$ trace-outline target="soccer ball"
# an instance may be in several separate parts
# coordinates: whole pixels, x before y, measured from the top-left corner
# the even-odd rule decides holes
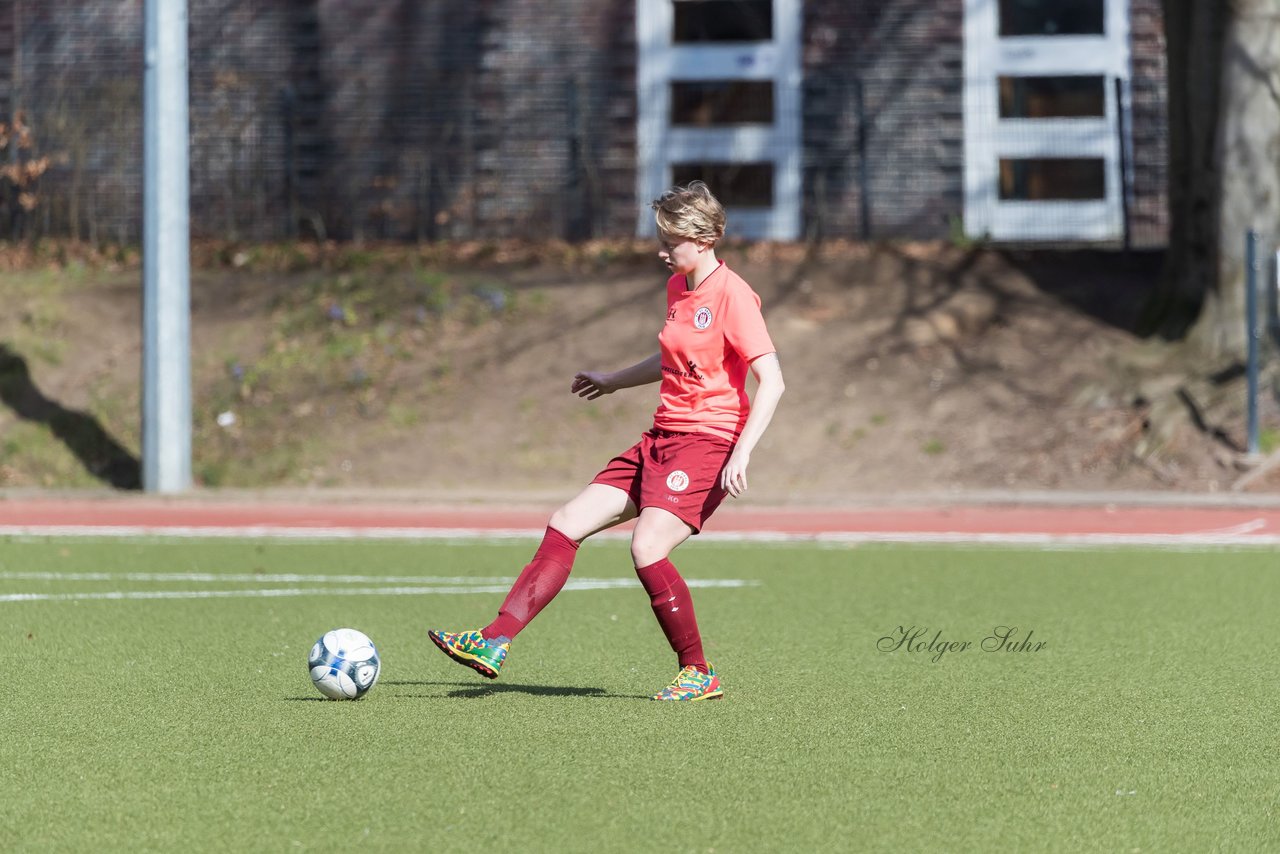
[[[376,684],[380,669],[380,661],[373,643],[365,634],[350,628],[339,628],[327,632],[313,645],[308,658],[308,665],[312,681],[321,693],[330,699],[360,699]]]

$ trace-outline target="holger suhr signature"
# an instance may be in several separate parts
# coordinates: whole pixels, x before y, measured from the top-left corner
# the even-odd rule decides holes
[[[931,662],[938,663],[946,653],[962,653],[975,648],[972,640],[956,640],[944,638],[942,629],[931,631],[928,627],[906,626],[899,625],[893,632],[877,640],[877,649],[882,652],[903,651],[928,654]],[[984,652],[1001,652],[1022,653],[1037,652],[1047,647],[1048,641],[1031,641],[1035,630],[1029,630],[1019,639],[1019,627],[1001,625],[994,628],[991,633],[977,643],[977,648]]]

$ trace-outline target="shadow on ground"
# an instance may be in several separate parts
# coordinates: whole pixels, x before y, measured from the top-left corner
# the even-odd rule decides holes
[[[69,409],[46,397],[35,385],[25,358],[0,342],[0,400],[22,419],[46,425],[93,476],[118,489],[136,490],[141,488],[141,461],[112,437],[94,417],[86,413]]]
[[[1006,262],[1026,275],[1040,291],[1056,298],[1080,311],[1114,327],[1133,334],[1142,334],[1143,313],[1148,301],[1159,284],[1165,253],[1159,250],[1135,250],[1127,252],[1096,250],[1001,250],[1000,255]]]
[[[621,695],[608,693],[604,688],[579,686],[559,686],[504,683],[482,684],[455,682],[411,681],[390,681],[379,684],[404,687],[417,686],[437,686],[455,688],[444,695],[449,698],[479,698],[500,694],[522,694],[543,697],[583,697],[609,699],[649,699],[638,695]]]

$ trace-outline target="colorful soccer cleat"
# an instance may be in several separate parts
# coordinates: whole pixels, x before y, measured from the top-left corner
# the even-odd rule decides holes
[[[452,659],[475,670],[485,677],[492,679],[496,679],[509,651],[511,641],[499,639],[485,639],[479,630],[455,633],[438,630],[429,630],[428,635],[432,642],[442,651]]]
[[[723,694],[720,682],[713,668],[709,666],[709,673],[704,674],[692,666],[685,666],[679,673],[673,682],[652,697],[653,700],[668,701],[697,701],[721,698]]]

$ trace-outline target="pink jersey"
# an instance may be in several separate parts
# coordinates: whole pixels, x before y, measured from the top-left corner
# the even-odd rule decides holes
[[[746,376],[750,362],[775,350],[760,310],[761,300],[748,284],[723,263],[693,291],[688,291],[685,275],[673,275],[667,282],[668,309],[666,323],[659,336],[662,373],[659,405],[653,421],[656,428],[676,432],[705,432],[736,441],[749,413],[749,399],[746,393]]]

